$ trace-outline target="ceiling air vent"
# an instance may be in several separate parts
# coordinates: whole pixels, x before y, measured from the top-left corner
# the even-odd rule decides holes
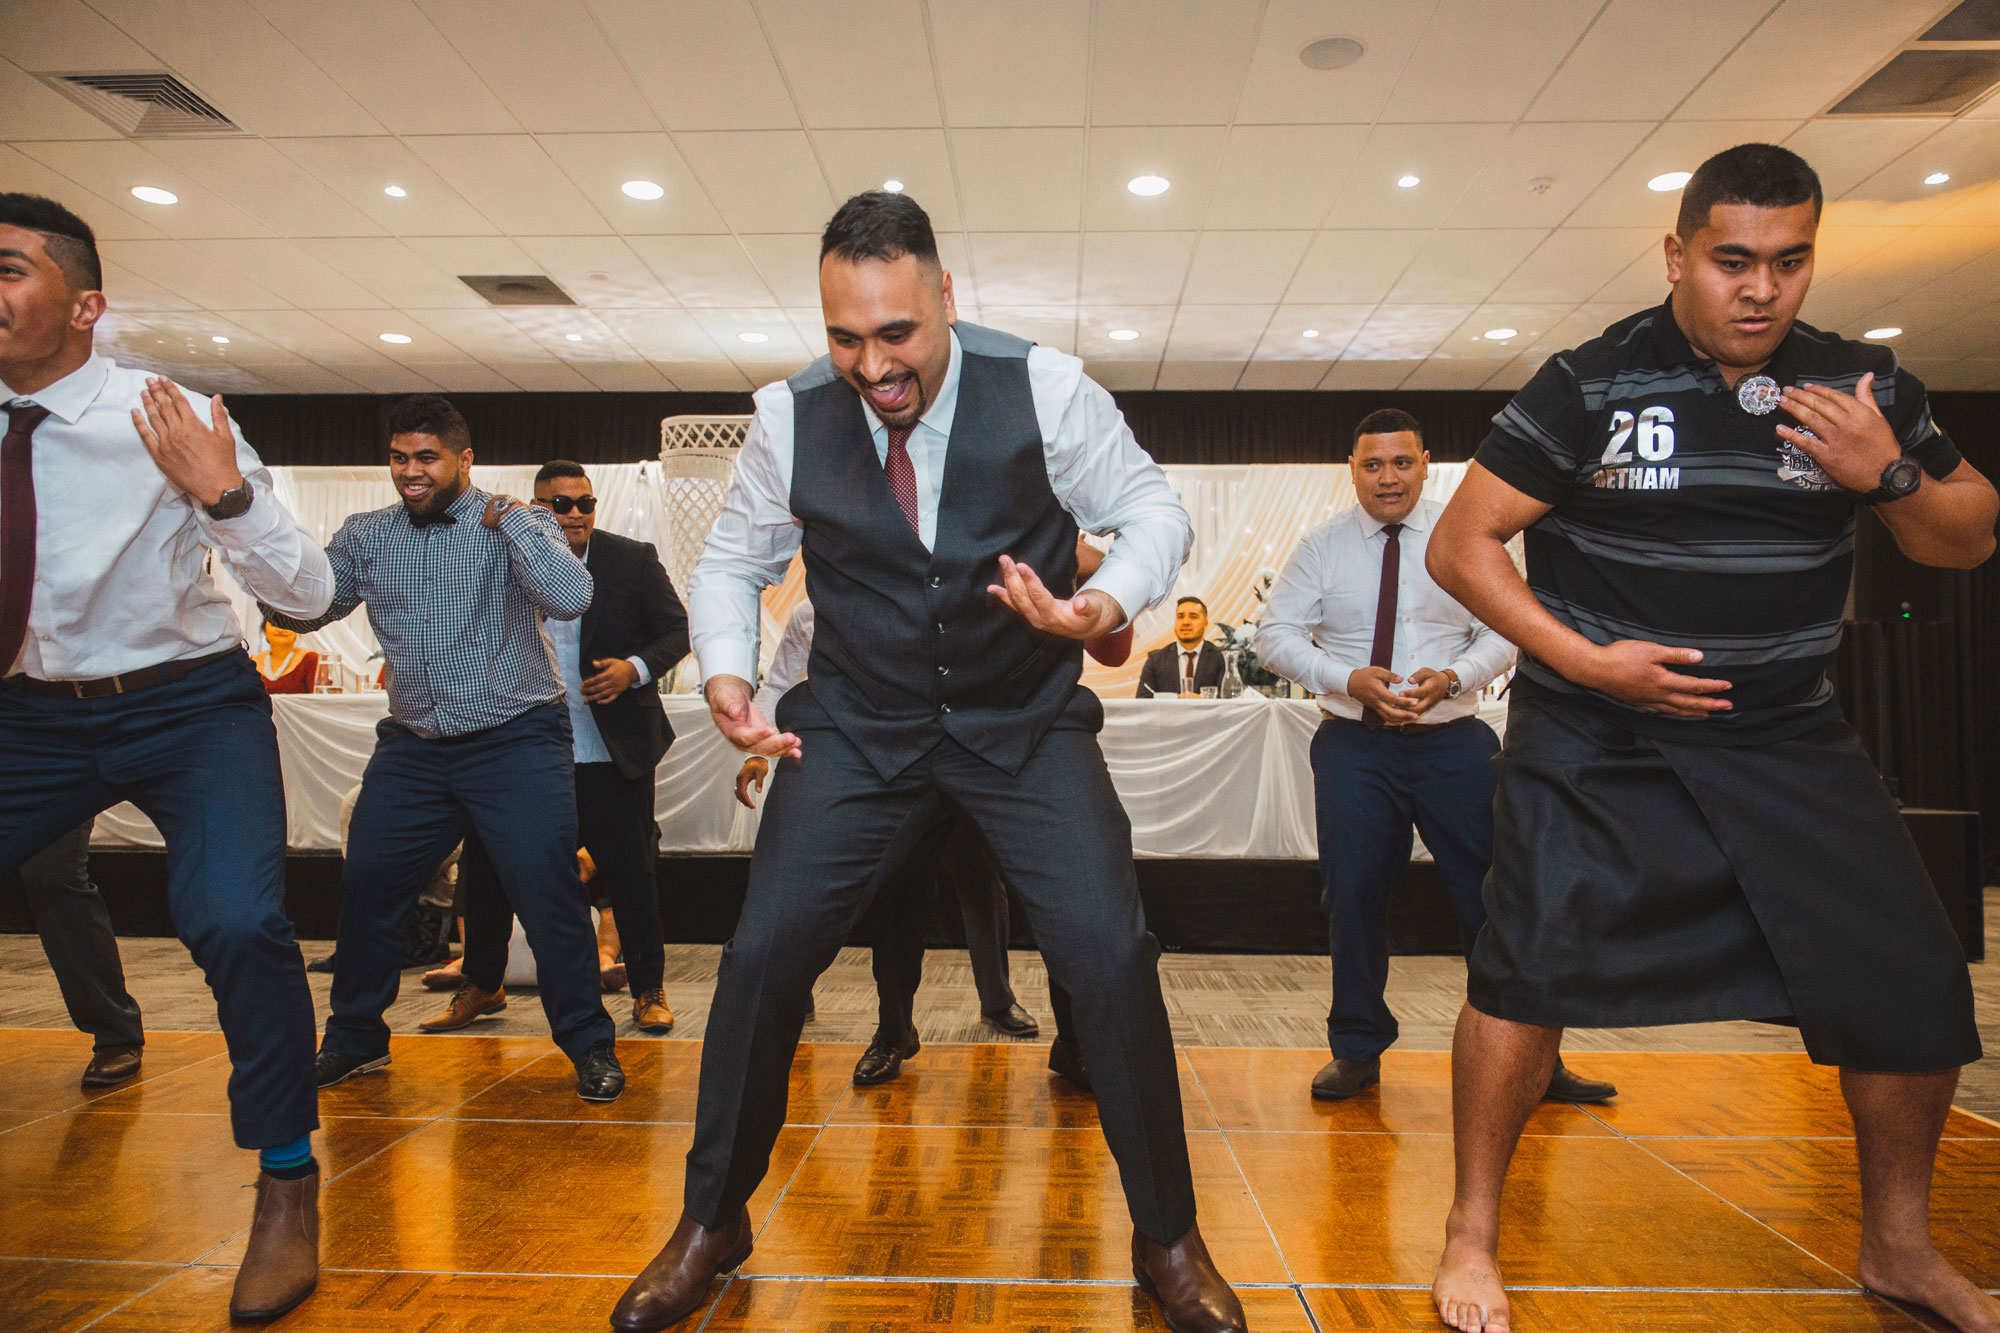
[[[460,280],[494,306],[574,306],[574,300],[546,275],[458,275]]]
[[[2000,41],[2000,0],[1964,0],[1918,39],[1927,42],[1964,41]]]
[[[1955,115],[1977,101],[2000,80],[2000,49],[1908,49],[1899,54],[1829,110],[1828,114],[1876,116],[1903,115]]]
[[[129,137],[138,138],[243,135],[247,133],[172,73],[157,71],[54,73],[40,75],[43,82]]]

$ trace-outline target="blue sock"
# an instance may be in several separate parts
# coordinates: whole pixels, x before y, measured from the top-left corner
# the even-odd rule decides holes
[[[291,1178],[305,1174],[314,1163],[309,1133],[305,1133],[289,1144],[259,1150],[260,1169],[280,1178]]]

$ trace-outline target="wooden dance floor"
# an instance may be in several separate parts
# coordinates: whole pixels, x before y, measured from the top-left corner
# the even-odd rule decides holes
[[[861,1091],[847,1083],[859,1046],[807,1045],[792,1072],[789,1122],[751,1212],[759,1228],[754,1258],[684,1330],[1161,1329],[1160,1312],[1129,1283],[1129,1223],[1091,1103],[1045,1074],[1045,1044],[927,1046],[898,1083]],[[575,1098],[569,1063],[538,1037],[397,1037],[393,1067],[323,1094],[323,1274],[317,1295],[276,1327],[292,1330],[598,1331],[626,1281],[664,1241],[677,1215],[700,1050],[695,1041],[621,1041],[630,1087],[617,1103],[593,1108]],[[1575,1063],[1622,1086],[1615,1106],[1540,1109],[1516,1162],[1502,1254],[1522,1330],[1646,1329],[1915,1330],[1929,1325],[1859,1290],[1851,1274],[1859,1221],[1848,1126],[1832,1074],[1789,1054],[1595,1053]],[[0,1326],[8,1330],[220,1330],[250,1213],[253,1159],[231,1146],[220,1036],[150,1033],[144,1082],[89,1099],[75,1090],[89,1040],[72,1032],[0,1028]],[[1448,1056],[1391,1052],[1380,1091],[1329,1107],[1306,1096],[1319,1050],[1184,1048],[1182,1080],[1204,1235],[1259,1331],[1436,1328],[1426,1293],[1451,1187]],[[1941,1249],[1985,1288],[2000,1286],[2000,1124],[1954,1112],[1940,1161],[1934,1223]]]

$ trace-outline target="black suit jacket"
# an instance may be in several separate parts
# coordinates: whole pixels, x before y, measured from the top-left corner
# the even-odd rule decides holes
[[[593,673],[593,660],[640,657],[655,683],[629,690],[610,703],[590,705],[605,746],[619,770],[629,780],[649,775],[673,740],[657,685],[689,651],[688,616],[652,545],[600,530],[592,534],[584,562],[595,582],[592,600],[581,620],[579,635],[580,672],[584,677]]]
[[[1180,644],[1175,641],[1148,654],[1138,683],[1136,697],[1147,698],[1158,694],[1174,698],[1180,693]],[[1224,672],[1224,659],[1221,651],[1212,643],[1204,640],[1196,660],[1195,687],[1219,686]]]

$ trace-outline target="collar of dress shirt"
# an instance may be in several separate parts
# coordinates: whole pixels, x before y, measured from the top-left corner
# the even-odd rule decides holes
[[[946,375],[936,398],[917,424],[929,428],[948,441],[954,421],[961,369],[962,353],[955,331],[950,331],[950,358]],[[885,432],[886,428],[864,397],[860,398],[871,433]]]
[[[101,392],[108,380],[112,365],[108,358],[93,354],[83,365],[63,378],[31,395],[19,395],[0,383],[0,389],[5,391],[0,403],[9,402],[17,398],[25,398],[43,407],[66,424],[74,425]]]
[[[467,486],[442,513],[421,521],[415,518],[405,504],[404,517],[414,527],[420,528],[438,524],[455,524],[482,519],[485,505],[490,496],[469,482]]]
[[[1410,512],[1401,522],[1402,528],[1423,531],[1428,529],[1430,516],[1427,502],[1421,496]],[[1357,503],[1353,508],[1365,538],[1372,538],[1383,531],[1387,525],[1378,521]]]

